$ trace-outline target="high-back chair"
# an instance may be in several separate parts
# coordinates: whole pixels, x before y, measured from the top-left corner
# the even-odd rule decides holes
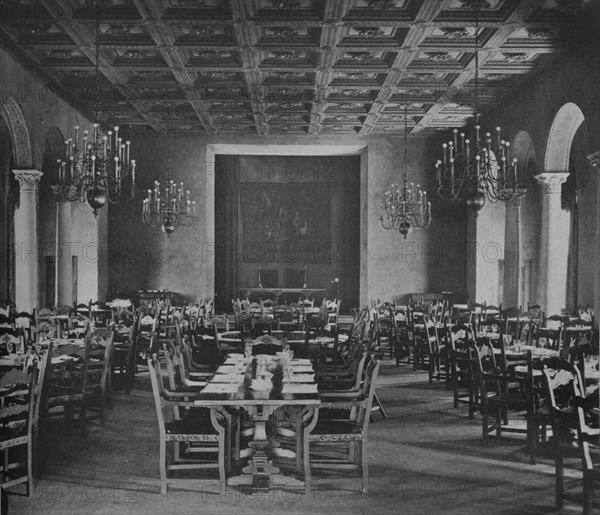
[[[169,485],[197,483],[201,481],[213,483],[217,480],[224,486],[226,479],[226,419],[218,409],[211,409],[206,416],[175,419],[174,413],[184,413],[196,407],[193,401],[186,400],[186,394],[168,391],[164,386],[156,353],[147,360],[151,381],[159,430],[159,462],[161,494],[166,494]],[[170,473],[184,469],[189,472],[215,468],[218,472],[218,478],[203,479],[196,477],[184,479],[176,477]],[[184,459],[180,459],[181,444],[194,444],[196,452],[187,454]],[[171,464],[167,460],[167,446],[170,442],[176,447]],[[199,447],[205,454],[217,456],[211,460],[199,458]]]
[[[536,442],[534,436],[538,433],[534,430],[536,406],[536,399],[534,391],[533,368],[532,354],[530,350],[517,355],[513,355],[511,364],[512,370],[508,370],[508,365],[503,369],[497,366],[494,354],[494,349],[489,340],[472,344],[472,356],[479,383],[480,408],[482,415],[482,434],[484,445],[488,440],[489,433],[495,431],[497,437],[502,436],[502,432],[519,433],[526,434],[531,463],[535,465],[535,450]],[[526,429],[509,424],[509,412],[522,414],[527,423]],[[523,369],[517,374],[516,367]]]
[[[2,456],[0,463],[1,489],[5,491],[21,484],[25,485],[27,496],[31,496],[33,489],[33,463],[32,448],[33,438],[32,434],[34,405],[34,394],[38,375],[36,362],[33,362],[31,371],[27,373],[21,370],[13,369],[3,375],[0,379],[0,449]],[[22,453],[18,454],[21,448]]]
[[[98,410],[100,420],[104,420],[104,415],[108,391],[113,354],[114,334],[114,330],[98,329],[88,337],[86,343],[86,349],[84,363],[83,408],[85,414],[90,408]]]
[[[368,455],[367,451],[369,423],[380,364],[380,357],[373,357],[367,366],[362,388],[357,396],[339,401],[323,402],[319,405],[319,409],[325,409],[338,410],[342,413],[349,409],[349,415],[341,414],[339,418],[318,420],[307,416],[305,426],[303,430],[303,455],[306,492],[310,491],[312,481],[311,476],[311,466],[325,466],[329,469],[336,468],[348,469],[349,467],[357,471],[362,480],[362,493],[368,493]],[[319,451],[322,446],[326,447],[328,451],[333,448],[338,453],[325,452],[326,458]]]
[[[61,413],[66,423],[72,423],[74,419],[74,412],[78,411],[80,420],[84,420],[84,411],[83,390],[85,382],[85,369],[86,350],[88,346],[81,346],[74,344],[55,346],[52,340],[47,347],[48,361],[45,369],[42,400],[42,406],[40,412],[40,424],[44,424]]]
[[[573,455],[573,429],[578,417],[577,406],[581,406],[581,401],[583,397],[580,378],[576,367],[564,359],[548,360],[543,370],[549,414],[549,420],[552,427],[555,467],[555,503],[557,509],[562,509],[564,504],[564,459]]]
[[[595,493],[600,486],[600,469],[598,465],[598,458],[600,455],[600,429],[597,427],[592,427],[588,422],[588,418],[584,408],[585,401],[581,395],[579,395],[576,409],[577,423],[577,439],[581,459],[583,486],[583,511],[584,515],[592,515],[594,507],[594,503]],[[578,371],[577,366],[575,366],[576,373]],[[580,394],[583,393],[580,389]]]
[[[450,346],[450,355],[451,379],[454,401],[454,407],[458,408],[460,404],[468,404],[469,419],[474,418],[474,411],[479,408],[478,401],[478,382],[473,365],[472,353],[472,349],[471,345],[474,341],[473,328],[469,325],[459,323],[451,325],[447,330],[448,339]]]

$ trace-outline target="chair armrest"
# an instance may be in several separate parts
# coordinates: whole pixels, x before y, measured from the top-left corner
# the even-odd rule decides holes
[[[187,373],[187,374],[191,380],[199,380],[197,379],[206,380],[210,380],[216,374],[209,372],[199,372],[191,371]]]
[[[184,386],[188,387],[189,388],[194,388],[203,387],[207,385],[207,381],[193,381],[186,378],[184,378],[183,381]]]
[[[353,399],[357,401],[361,401],[360,396],[360,390],[353,391],[351,390],[333,390],[329,391],[324,391],[319,393],[321,399],[339,399],[337,398],[346,399]]]
[[[348,401],[346,402],[325,402],[318,405],[319,409],[347,409],[357,407],[362,407],[366,401]]]

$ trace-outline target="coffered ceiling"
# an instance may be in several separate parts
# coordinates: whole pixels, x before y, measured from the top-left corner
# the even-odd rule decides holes
[[[102,88],[102,120],[143,130],[259,134],[370,134],[403,132],[405,111],[410,132],[426,135],[433,131],[463,125],[474,112],[475,70],[475,4],[479,4],[479,104],[484,110],[517,91],[529,75],[546,68],[565,46],[567,28],[586,0],[104,0],[100,0],[99,64]],[[45,80],[67,101],[89,114],[95,99],[96,28],[96,0],[1,0],[0,35],[2,45]]]

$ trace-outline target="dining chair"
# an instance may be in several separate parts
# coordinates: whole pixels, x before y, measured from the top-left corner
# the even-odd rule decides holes
[[[172,392],[164,387],[157,355],[155,354],[147,359],[151,381],[159,432],[159,462],[161,494],[166,494],[169,485],[204,482],[215,483],[215,479],[195,477],[183,479],[171,473],[177,471],[217,470],[219,483],[223,489],[226,481],[226,421],[221,411],[216,409],[206,409],[198,410],[188,393]],[[175,447],[172,462],[167,461],[167,445],[172,443]],[[173,414],[183,412],[191,413],[190,417],[175,418]],[[193,443],[195,452],[188,452]],[[208,458],[214,456],[213,460]]]
[[[340,417],[329,419],[316,419],[317,415],[307,415],[303,429],[303,446],[302,453],[303,457],[306,493],[310,492],[312,480],[311,466],[319,467],[323,466],[329,469],[346,469],[350,468],[357,471],[362,480],[362,493],[368,493],[368,432],[372,403],[374,396],[381,359],[377,357],[370,360],[366,371],[362,389],[358,395],[345,396],[341,395],[336,398],[327,398],[326,402],[321,402],[318,409],[328,409],[340,411]],[[329,452],[332,448],[336,448],[333,453]],[[323,446],[328,450],[323,453]]]
[[[38,376],[37,363],[33,362],[30,371],[26,372],[22,370],[12,369],[4,374],[0,379],[0,451],[2,451],[2,458],[0,462],[1,489],[7,493],[20,494],[11,490],[14,486],[25,484],[25,496],[31,496],[33,489],[33,460],[32,449],[33,437],[32,433],[34,404],[34,393]]]
[[[482,416],[482,435],[484,444],[488,443],[489,435],[494,430],[498,438],[504,432],[525,434],[530,455],[530,462],[535,465],[535,434],[533,426],[535,422],[534,418],[536,410],[533,374],[533,363],[531,351],[513,355],[511,365],[512,369],[497,367],[492,344],[488,341],[471,344],[473,361],[479,382],[480,407]],[[509,412],[513,413],[510,420],[526,420],[526,428],[510,424],[508,416]],[[518,373],[516,367],[523,368]]]
[[[458,409],[460,404],[466,404],[468,407],[468,417],[473,420],[475,411],[479,409],[479,385],[475,371],[471,345],[474,341],[473,330],[471,326],[463,323],[451,324],[448,330],[450,348],[450,357],[451,379],[454,402],[454,407]]]
[[[587,466],[587,457],[585,451],[587,446],[581,444],[580,448],[579,435],[575,433],[579,428],[579,411],[577,406],[581,406],[583,397],[580,378],[576,367],[564,359],[555,359],[547,363],[543,370],[547,395],[547,403],[549,419],[552,429],[552,437],[555,466],[555,504],[557,509],[562,509],[567,496],[564,473],[565,459],[575,462],[576,466],[583,464],[583,471]],[[582,436],[585,444],[587,430],[584,426],[586,421],[581,421]]]
[[[104,420],[112,362],[114,339],[114,330],[98,329],[86,339],[86,350],[84,356],[83,387],[83,412],[85,417],[90,409],[97,411],[100,421]]]
[[[48,355],[48,362],[45,369],[42,399],[42,406],[40,412],[40,432],[44,432],[45,424],[62,413],[65,423],[70,424],[74,422],[74,414],[77,409],[80,421],[84,420],[84,411],[83,392],[86,368],[84,364],[86,357],[86,350],[90,347],[71,344],[57,346],[50,340],[46,351]]]
[[[598,500],[595,493],[600,486],[600,429],[598,426],[599,416],[597,412],[594,416],[596,427],[592,427],[591,422],[587,422],[593,417],[588,417],[584,408],[585,402],[583,397],[579,394],[576,407],[577,425],[577,437],[582,469],[583,489],[583,511],[584,515],[592,515],[594,512],[594,499]],[[578,370],[577,365],[575,367],[576,373]],[[598,508],[598,501],[595,506]]]

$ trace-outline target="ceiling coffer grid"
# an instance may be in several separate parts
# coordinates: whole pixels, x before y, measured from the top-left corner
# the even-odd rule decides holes
[[[582,2],[577,0],[562,3],[539,0],[101,0],[100,71],[102,75],[103,121],[133,126],[141,130],[186,130],[212,134],[233,132],[267,134],[287,133],[338,134],[403,133],[405,105],[409,105],[409,131],[424,134],[447,127],[461,127],[473,115],[475,15],[471,4],[480,3],[480,105],[490,107],[525,81],[529,75],[549,65],[562,49],[562,34]],[[95,0],[3,0],[0,30],[3,45],[51,84],[54,90],[86,113],[91,113],[89,90],[94,87]]]

